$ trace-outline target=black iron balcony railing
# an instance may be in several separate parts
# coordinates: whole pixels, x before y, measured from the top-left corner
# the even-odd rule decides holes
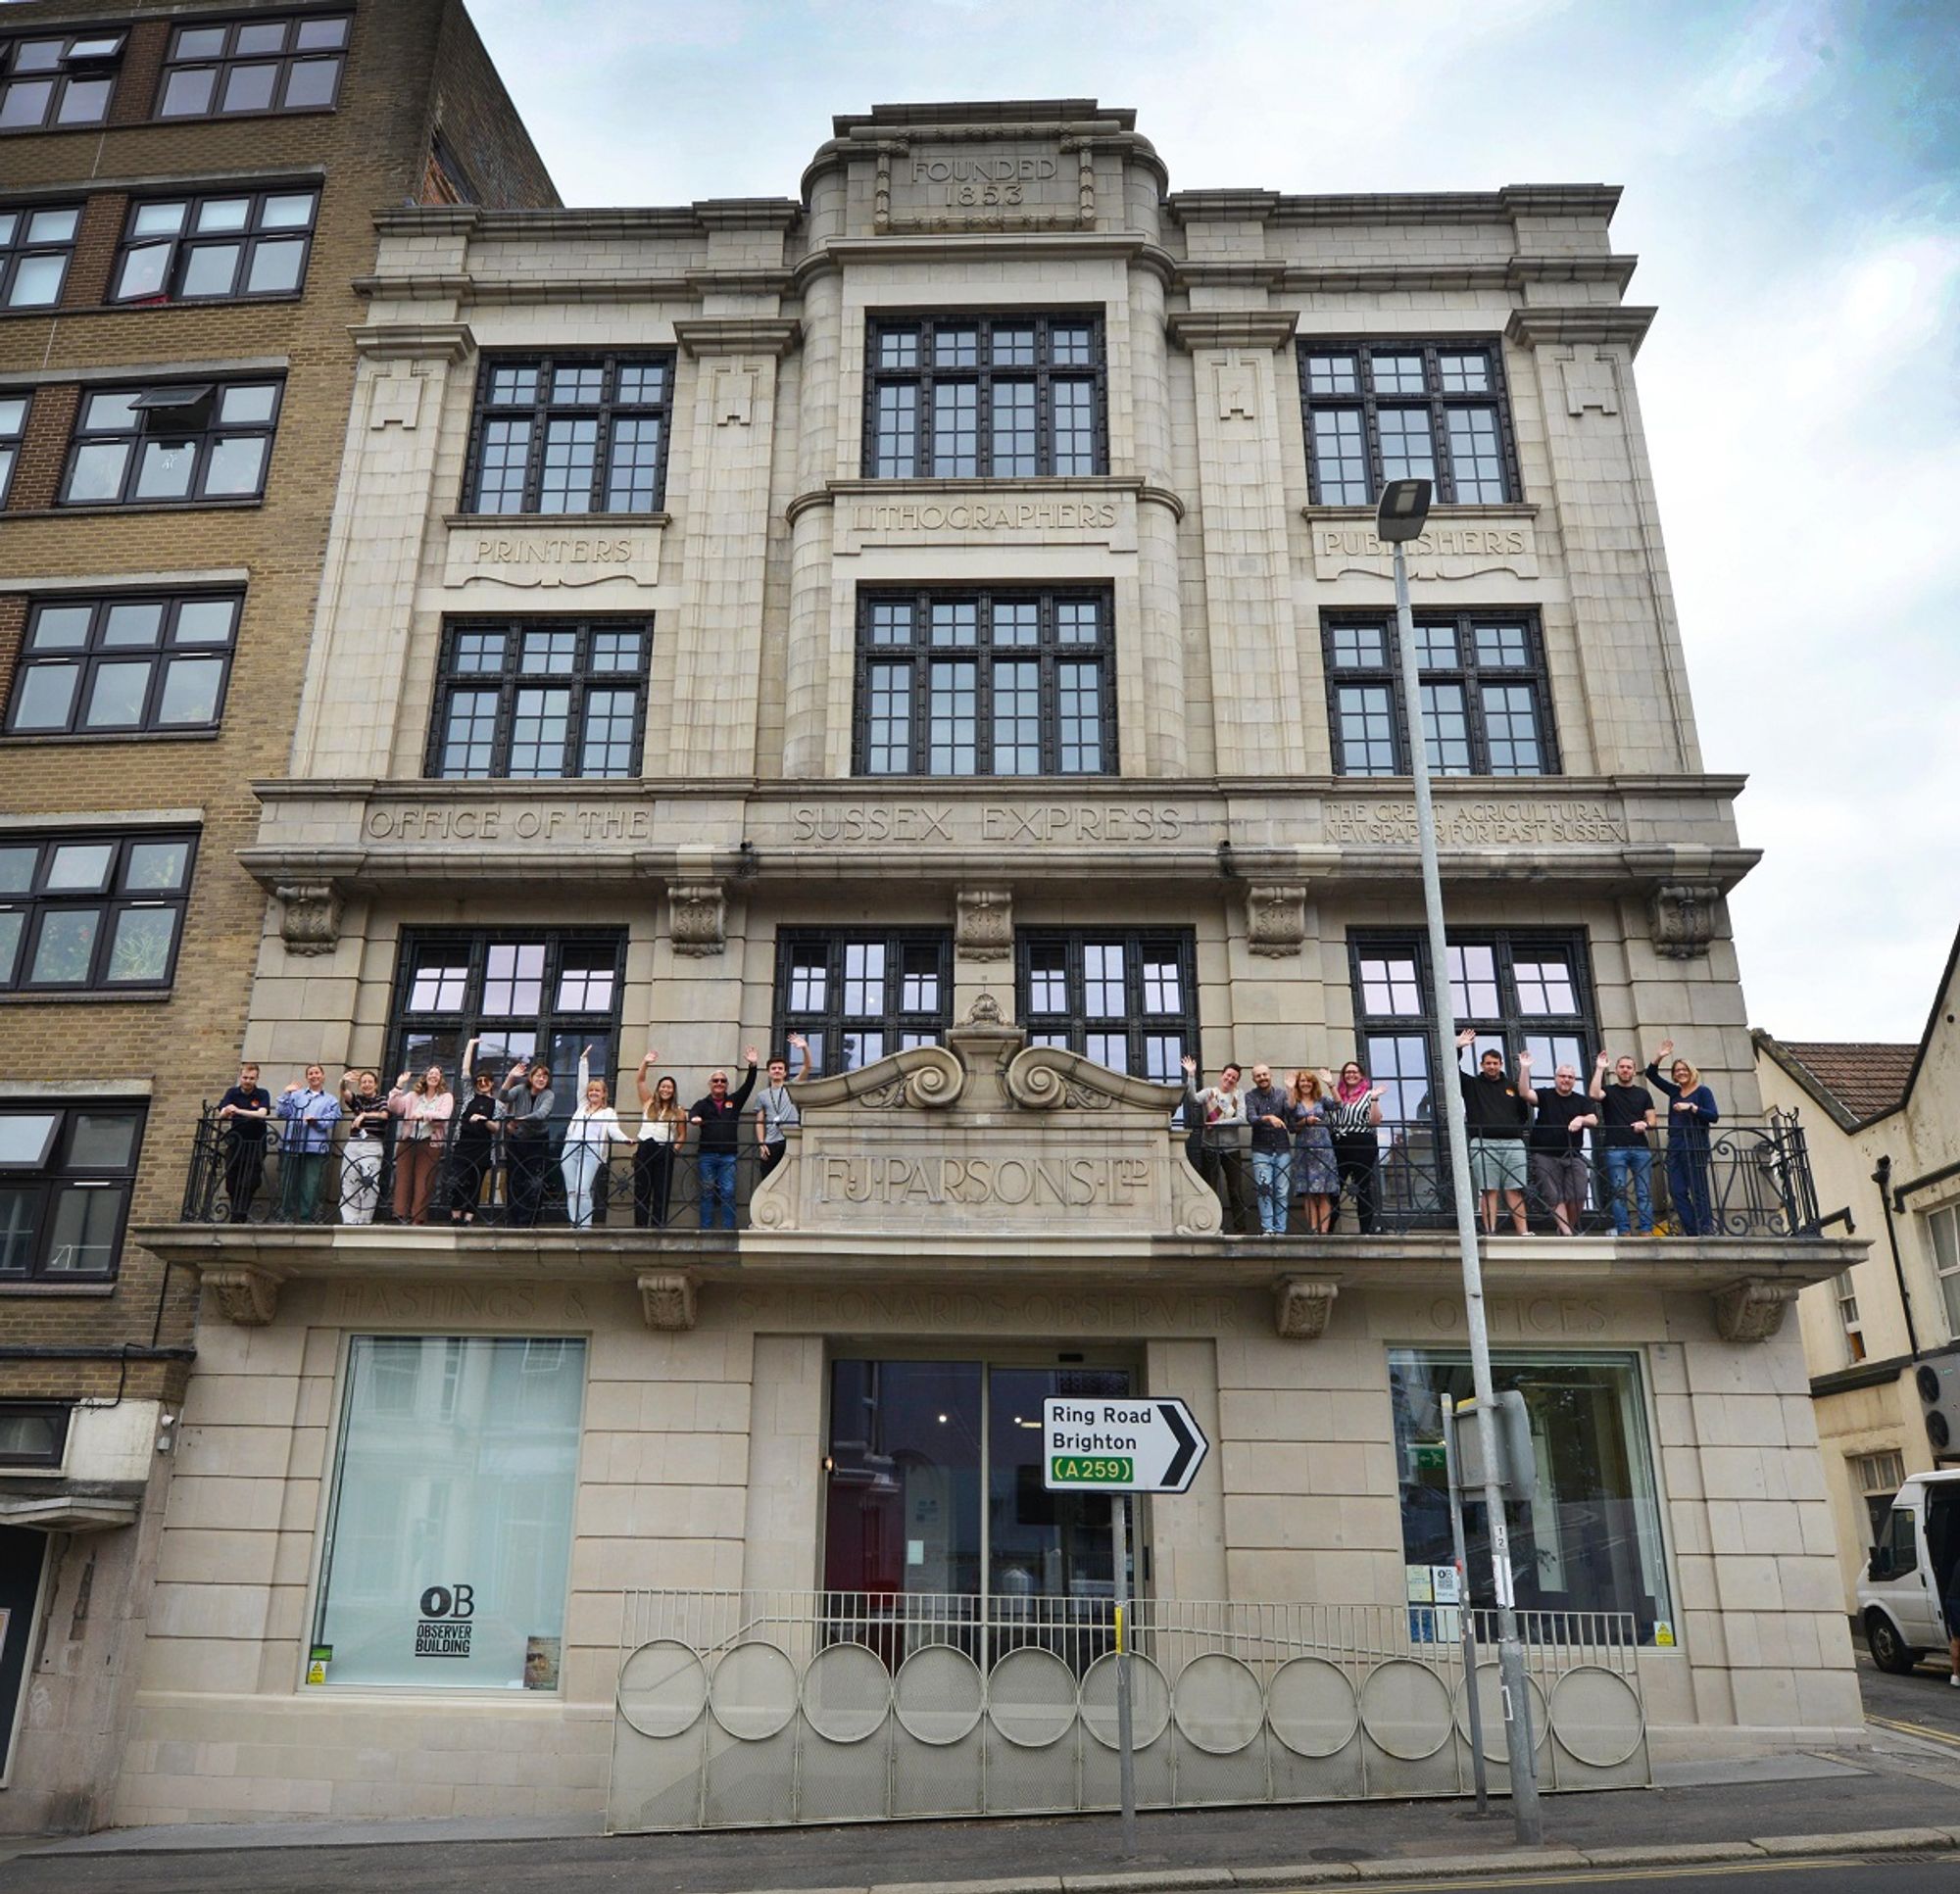
[[[1640,1144],[1599,1146],[1590,1136],[1577,1162],[1562,1171],[1546,1166],[1525,1141],[1470,1141],[1473,1189],[1481,1218],[1494,1189],[1495,1234],[1550,1234],[1774,1238],[1817,1235],[1819,1212],[1803,1131],[1793,1118],[1775,1117],[1760,1123],[1723,1124],[1691,1134],[1655,1129]],[[1455,1214],[1447,1144],[1433,1121],[1381,1125],[1371,1139],[1343,1139],[1310,1169],[1308,1154],[1297,1143],[1289,1165],[1287,1235],[1314,1234],[1330,1218],[1334,1234],[1390,1234],[1448,1228]],[[1251,1202],[1238,1234],[1255,1234],[1260,1226],[1257,1153],[1248,1153],[1241,1184]],[[1225,1205],[1227,1234],[1234,1234],[1234,1182],[1224,1165],[1200,1161]]]
[[[558,1134],[527,1146],[504,1133],[488,1141],[420,1144],[310,1130],[303,1137],[275,1124],[257,1140],[207,1110],[196,1126],[182,1215],[186,1223],[275,1225],[414,1225],[450,1228],[590,1227],[698,1230],[747,1228],[751,1194],[760,1176],[760,1150],[750,1141],[729,1154],[643,1143],[568,1151]],[[1816,1235],[1820,1218],[1803,1132],[1792,1118],[1722,1125],[1697,1137],[1654,1131],[1642,1147],[1589,1147],[1578,1165],[1559,1175],[1541,1165],[1528,1145],[1472,1142],[1473,1189],[1495,1188],[1495,1234],[1529,1233],[1772,1238]],[[1453,1219],[1450,1165],[1437,1126],[1421,1121],[1385,1124],[1368,1139],[1345,1140],[1317,1165],[1300,1145],[1292,1150],[1285,1190],[1285,1235],[1391,1235],[1447,1228]],[[1256,1235],[1261,1226],[1258,1153],[1245,1153],[1240,1202],[1230,1164],[1193,1150],[1225,1206],[1225,1235]]]
[[[726,1154],[643,1142],[606,1147],[565,1147],[561,1130],[527,1144],[507,1135],[435,1143],[346,1136],[339,1126],[292,1131],[274,1122],[257,1139],[207,1109],[196,1128],[182,1214],[185,1223],[303,1226],[386,1224],[455,1229],[584,1226],[697,1231],[747,1227],[749,1200],[760,1175],[760,1151],[752,1141]]]

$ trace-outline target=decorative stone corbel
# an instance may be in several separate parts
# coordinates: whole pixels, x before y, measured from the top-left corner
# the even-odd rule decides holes
[[[673,950],[680,955],[698,956],[717,955],[725,948],[725,895],[720,883],[671,884],[668,889],[670,906],[669,935]]]
[[[1290,1277],[1281,1280],[1275,1287],[1275,1329],[1281,1338],[1296,1340],[1314,1340],[1325,1335],[1339,1290],[1338,1284],[1326,1281]]]
[[[1250,886],[1247,897],[1248,947],[1253,954],[1270,957],[1297,955],[1303,947],[1306,935],[1305,893],[1303,886]]]
[[[1795,1302],[1798,1291],[1795,1286],[1749,1278],[1715,1292],[1712,1297],[1715,1325],[1721,1339],[1732,1342],[1763,1342],[1780,1333],[1788,1310]]]
[[[690,1332],[696,1324],[696,1282],[691,1272],[645,1272],[638,1275],[637,1284],[642,1297],[644,1318],[649,1329],[664,1332]]]
[[[341,910],[340,893],[334,882],[280,884],[273,891],[281,904],[280,933],[287,951],[302,955],[319,955],[332,952],[338,944]]]
[[[1008,958],[1013,948],[1012,894],[1001,890],[961,890],[956,895],[956,950],[960,957],[988,960]]]
[[[270,1325],[275,1314],[281,1279],[270,1271],[248,1264],[205,1266],[200,1271],[204,1287],[213,1292],[225,1318],[237,1326],[262,1327]]]
[[[1722,895],[1721,889],[1713,884],[1660,883],[1650,898],[1651,937],[1659,953],[1665,958],[1684,959],[1702,957],[1708,950]]]

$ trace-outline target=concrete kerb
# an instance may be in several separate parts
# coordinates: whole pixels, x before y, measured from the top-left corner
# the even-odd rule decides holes
[[[1148,1870],[965,1882],[879,1883],[862,1894],[1206,1894],[1222,1888],[1306,1888],[1426,1879],[1441,1875],[1467,1881],[1520,1871],[1568,1871],[1948,1850],[1960,1851],[1960,1826],[1864,1830],[1801,1836],[1774,1836],[1742,1841],[1516,1850],[1475,1857],[1419,1855],[1356,1862],[1316,1862],[1227,1870],[1215,1869]]]

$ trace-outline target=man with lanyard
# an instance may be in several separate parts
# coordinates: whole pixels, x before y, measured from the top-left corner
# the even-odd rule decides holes
[[[1532,1111],[1521,1093],[1529,1088],[1530,1053],[1519,1052],[1517,1085],[1507,1084],[1502,1052],[1488,1048],[1481,1056],[1477,1074],[1459,1071],[1466,1122],[1473,1186],[1480,1195],[1484,1233],[1495,1234],[1500,1193],[1518,1236],[1529,1235],[1525,1195],[1527,1173],[1525,1138]],[[1475,1045],[1476,1030],[1465,1029],[1456,1038],[1459,1051]]]
[[[801,1053],[800,1068],[794,1081],[789,1079],[787,1059],[772,1056],[767,1066],[767,1083],[760,1095],[757,1116],[757,1130],[760,1151],[760,1177],[767,1178],[787,1149],[787,1128],[800,1125],[800,1112],[788,1089],[791,1083],[803,1083],[812,1075],[812,1057],[806,1037],[793,1033],[788,1036],[788,1044]]]
[[[756,1084],[759,1053],[753,1045],[745,1049],[747,1077],[732,1097],[728,1091],[728,1074],[718,1070],[710,1075],[709,1094],[693,1104],[689,1122],[700,1128],[697,1145],[701,1194],[700,1207],[701,1229],[736,1229],[736,1159],[742,1111]]]

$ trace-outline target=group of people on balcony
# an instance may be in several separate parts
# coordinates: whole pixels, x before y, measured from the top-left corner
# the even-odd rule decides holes
[[[628,1131],[612,1101],[607,1082],[590,1075],[591,1045],[580,1051],[574,1108],[564,1115],[552,1073],[544,1062],[517,1060],[503,1078],[474,1069],[478,1041],[466,1047],[456,1092],[439,1064],[402,1074],[384,1094],[374,1070],[350,1070],[329,1090],[323,1066],[312,1064],[275,1098],[260,1084],[260,1067],[247,1061],[217,1108],[225,1212],[231,1222],[253,1221],[269,1153],[277,1152],[278,1221],[316,1223],[338,1141],[338,1214],[343,1225],[369,1225],[381,1203],[384,1170],[392,1163],[391,1211],[396,1223],[472,1225],[501,1189],[500,1222],[535,1227],[544,1212],[555,1155],[568,1224],[581,1228],[606,1218],[615,1146],[630,1148],[634,1224],[662,1228],[669,1222],[680,1165],[691,1154],[698,1179],[701,1228],[734,1230],[737,1218],[736,1171],[744,1110],[758,1083],[759,1052],[746,1048],[747,1075],[733,1092],[725,1069],[711,1072],[705,1096],[684,1107],[673,1076],[649,1077],[659,1053],[648,1049],[635,1072],[641,1124]],[[805,1038],[788,1036],[802,1062],[793,1080],[784,1058],[771,1058],[754,1125],[761,1176],[779,1163],[800,1114],[790,1087],[811,1075],[811,1053]]]
[[[1713,1235],[1709,1129],[1720,1117],[1713,1092],[1667,1039],[1642,1075],[1633,1056],[1600,1053],[1585,1092],[1576,1066],[1560,1061],[1548,1087],[1533,1086],[1533,1056],[1520,1051],[1513,1076],[1497,1050],[1485,1050],[1475,1072],[1459,1071],[1471,1178],[1485,1233],[1495,1234],[1503,1217],[1517,1236],[1529,1235],[1532,1209],[1548,1214],[1559,1235],[1580,1232],[1589,1198],[1605,1201],[1618,1236],[1657,1236],[1652,1176],[1654,1145],[1664,1120],[1650,1085],[1666,1101],[1665,1154],[1669,1196],[1681,1235]],[[1374,1084],[1354,1060],[1339,1071],[1298,1069],[1283,1087],[1265,1061],[1253,1064],[1249,1087],[1242,1067],[1228,1061],[1214,1086],[1199,1088],[1197,1062],[1185,1057],[1186,1108],[1197,1163],[1219,1197],[1228,1235],[1334,1234],[1344,1198],[1351,1201],[1355,1227],[1364,1236],[1377,1230],[1386,1087]],[[1456,1038],[1459,1051],[1474,1046],[1478,1035],[1467,1029]]]

